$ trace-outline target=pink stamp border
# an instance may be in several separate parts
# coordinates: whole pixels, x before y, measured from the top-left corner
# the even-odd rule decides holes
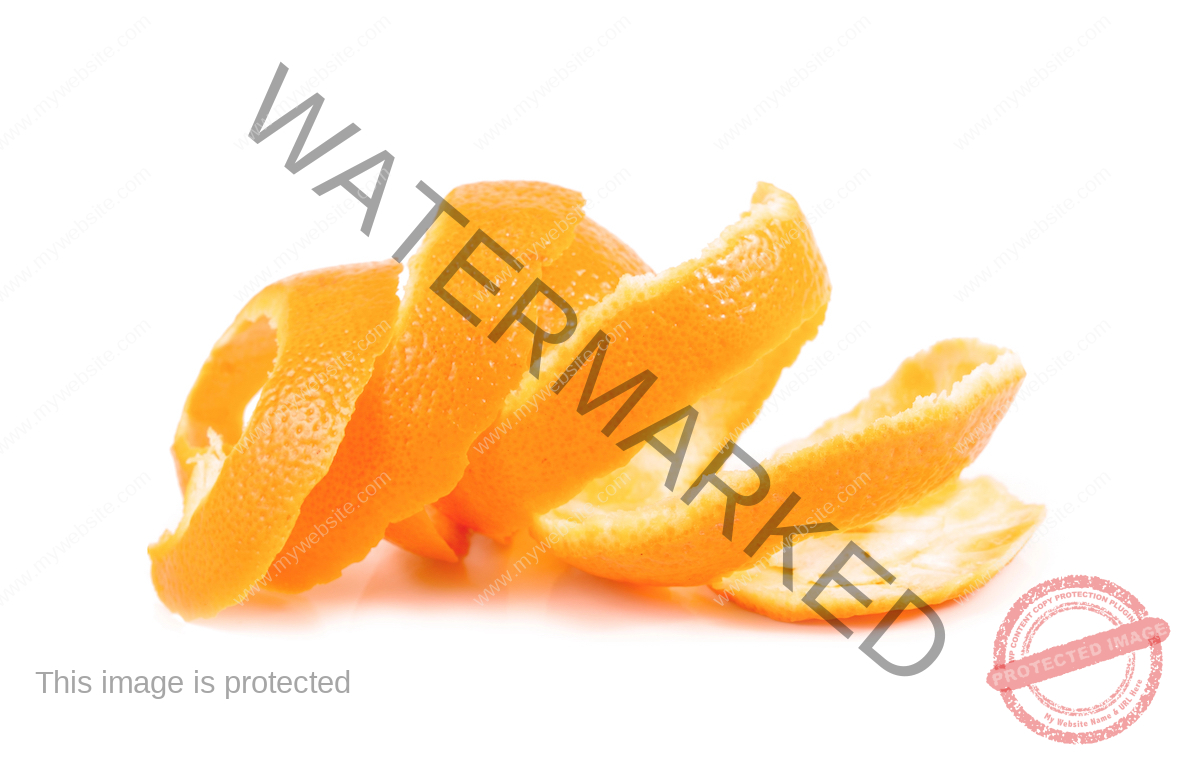
[[[1162,664],[1162,643],[1154,642],[1149,649],[1151,668],[1146,689],[1137,704],[1117,722],[1104,728],[1081,732],[1055,728],[1043,723],[1025,711],[1011,690],[1000,691],[1005,704],[1017,719],[1033,732],[1054,741],[1066,744],[1088,744],[1098,742],[1121,733],[1138,720],[1151,702],[1159,686]],[[1065,589],[1090,589],[1109,596],[1124,604],[1140,619],[1148,617],[1148,611],[1133,594],[1116,584],[1100,577],[1081,575],[1069,575],[1054,578],[1036,585],[1015,601],[998,630],[994,646],[994,666],[1001,667],[1006,661],[1006,643],[1013,628],[1033,603],[1048,594]],[[1069,608],[1070,603],[1049,607],[1041,616],[1042,620]]]

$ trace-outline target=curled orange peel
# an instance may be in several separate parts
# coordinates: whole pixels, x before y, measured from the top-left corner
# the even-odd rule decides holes
[[[709,484],[689,506],[678,498],[686,485],[634,509],[623,503],[607,508],[579,500],[549,512],[534,523],[534,538],[556,533],[564,538],[552,547],[558,558],[597,576],[642,584],[689,586],[711,582],[781,548],[782,536],[770,535],[751,556],[744,551],[792,492],[801,499],[780,525],[800,525],[830,522],[842,531],[868,524],[917,499],[959,473],[981,451],[1015,395],[1025,372],[1015,354],[974,340],[947,340],[903,362],[892,378],[846,414],[827,422],[811,435],[786,446],[762,464],[771,481],[771,492],[760,504],[736,506],[731,541],[722,534],[727,504],[725,495]],[[717,475],[741,494],[753,493],[757,478],[751,471],[722,471]]]
[[[610,296],[582,314],[573,337],[547,355],[543,378],[526,377],[504,406],[502,418],[536,404],[536,411],[480,453],[477,445],[468,454],[470,464],[452,492],[437,504],[455,522],[505,541],[539,515],[561,505],[595,479],[626,464],[636,451],[619,447],[620,440],[686,408],[710,394],[799,332],[814,335],[831,293],[828,274],[803,214],[790,194],[760,182],[748,210],[695,259],[659,274],[624,278]],[[596,398],[647,371],[657,377],[631,409],[625,403],[640,390],[632,387],[581,417],[578,411],[590,370],[600,359],[596,354],[555,394],[554,389],[577,357],[584,356],[602,333],[609,343],[592,394]]]
[[[166,532],[150,549],[153,581],[163,603],[186,618],[211,615],[243,598],[254,582],[265,574],[294,526],[304,498],[329,469],[355,408],[355,401],[368,382],[377,355],[387,346],[396,323],[399,264],[383,262],[307,272],[272,284],[251,299],[213,348],[186,402],[172,449],[185,499],[184,515],[175,532]],[[242,413],[260,387],[259,398],[245,427]]]
[[[398,267],[390,262],[309,273],[270,286],[252,300],[218,344],[189,397],[174,449],[186,503],[181,527],[152,547],[155,584],[164,603],[187,618],[210,615],[264,587],[293,593],[336,578],[384,538],[416,554],[454,563],[467,554],[471,529],[505,542],[524,528],[537,538],[558,534],[553,550],[562,560],[600,576],[647,585],[714,585],[743,605],[787,620],[795,614],[767,579],[782,539],[768,535],[747,554],[746,546],[792,491],[801,499],[786,522],[832,521],[843,531],[864,531],[944,492],[983,448],[1025,374],[1014,354],[976,341],[946,341],[904,362],[892,379],[855,408],[763,462],[771,487],[764,500],[738,506],[725,530],[726,495],[699,478],[711,472],[758,414],[780,375],[822,324],[830,292],[828,274],[804,216],[790,194],[760,182],[748,210],[695,259],[656,275],[625,244],[582,215],[580,195],[545,183],[501,182],[457,187],[413,256],[401,301],[394,296]],[[353,370],[323,386],[306,409],[309,429],[277,401],[329,352],[343,351],[357,328],[384,314],[388,328],[359,350]],[[502,321],[518,295],[537,291],[538,282],[575,309],[576,330],[545,290],[526,304],[529,330]],[[722,469],[715,476],[744,496],[761,486],[754,472]],[[314,318],[311,305],[326,299],[349,301],[324,324]],[[262,396],[243,433],[241,410],[260,385]],[[287,421],[272,435],[255,433],[266,419]],[[1000,520],[1008,502],[998,499],[983,512]],[[848,496],[847,481],[870,476]]]
[[[574,238],[584,199],[577,193],[542,182],[496,182],[460,186],[444,199],[470,221],[464,227],[447,214],[440,215],[409,262],[409,274],[391,342],[377,360],[372,382],[365,388],[328,475],[308,494],[294,529],[263,585],[293,593],[336,579],[347,565],[361,560],[382,539],[388,526],[421,512],[425,506],[450,491],[466,467],[468,446],[498,414],[505,395],[530,367],[531,337],[525,329],[511,329],[495,343],[487,338],[490,330],[505,314],[513,300],[540,276],[546,264],[560,258]],[[451,262],[467,250],[470,264],[497,286],[497,295],[463,271],[445,283],[444,289],[480,322],[477,328],[431,287]],[[481,230],[522,266],[519,272],[483,242],[471,248]],[[338,526],[317,542],[311,541],[311,532],[332,521]],[[384,477],[387,483],[370,496],[360,490]]]
[[[585,217],[576,227],[574,239],[564,254],[544,268],[543,280],[566,301],[581,311],[595,305],[612,292],[622,276],[647,274],[652,271],[632,249],[607,230]],[[391,542],[411,552],[444,561],[456,561],[465,556],[469,546],[466,529],[448,518],[433,505],[388,528],[385,537]],[[519,424],[524,415],[513,413],[514,420],[502,419],[485,432],[486,441],[504,435],[513,424]],[[537,322],[541,325],[553,325],[555,306],[547,301],[542,304]],[[515,382],[505,392],[516,386]]]

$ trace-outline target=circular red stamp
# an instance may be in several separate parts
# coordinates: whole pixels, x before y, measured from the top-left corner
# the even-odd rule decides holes
[[[1015,602],[997,633],[994,648],[994,666],[987,676],[988,685],[1000,692],[1011,713],[1033,732],[1055,741],[1068,744],[1094,743],[1120,733],[1136,722],[1152,701],[1160,682],[1162,663],[1162,643],[1171,632],[1165,621],[1150,616],[1144,606],[1126,589],[1099,577],[1076,575],[1051,579],[1030,589]]]

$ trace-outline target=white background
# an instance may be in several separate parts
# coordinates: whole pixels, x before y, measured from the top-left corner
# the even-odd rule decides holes
[[[1,332],[0,572],[3,649],[0,698],[5,756],[75,757],[105,749],[134,757],[375,752],[393,756],[802,757],[813,752],[1042,757],[1069,753],[1018,724],[984,682],[996,629],[1014,600],[1033,584],[1061,574],[1095,574],[1115,581],[1172,624],[1159,695],[1133,728],[1086,751],[1091,758],[1167,751],[1191,736],[1196,644],[1188,558],[1195,548],[1195,313],[1197,170],[1196,13],[1192,6],[993,4],[986,10],[898,5],[647,9],[642,3],[573,10],[568,5],[291,3],[267,11],[250,4],[8,6],[0,33],[5,88],[0,106]],[[383,545],[339,581],[296,598],[266,596],[207,621],[185,624],[156,600],[145,547],[178,521],[182,504],[168,450],[182,402],[208,350],[252,290],[301,269],[388,257],[428,207],[417,180],[441,190],[483,179],[540,179],[581,190],[593,214],[659,270],[695,255],[745,208],[758,179],[792,192],[808,213],[835,285],[826,325],[786,378],[804,381],[742,439],[760,456],[850,407],[907,356],[947,336],[973,336],[1017,350],[1030,373],[1057,371],[1016,405],[970,473],[993,474],[1025,501],[1045,503],[1056,524],[982,591],[938,610],[949,632],[941,659],[911,679],[887,675],[861,653],[826,624],[784,625],[713,601],[705,590],[628,589],[546,561],[484,607],[474,598],[509,562],[504,549],[477,537],[465,569],[446,569]],[[353,53],[314,88],[326,98],[314,142],[355,121],[362,133],[296,176],[282,168],[296,125],[256,146],[245,137],[278,62],[291,67],[284,97],[348,46]],[[311,186],[384,148],[397,158],[372,236],[361,235],[357,210],[310,240],[310,229],[347,199],[341,190],[318,198]],[[340,673],[352,671],[350,695],[190,695],[192,674]],[[36,671],[184,675],[187,692],[164,698],[42,694]],[[919,615],[895,626],[881,648],[896,659],[923,651],[931,630]],[[115,357],[78,389],[63,390],[104,351]],[[82,538],[70,533],[108,502],[116,506]],[[516,119],[513,107],[542,87],[538,105]],[[545,83],[578,54],[585,56],[556,87]],[[828,350],[836,357],[814,373],[803,366]],[[999,268],[995,260],[1016,245],[1019,257]],[[1045,222],[1066,198],[1074,208]]]

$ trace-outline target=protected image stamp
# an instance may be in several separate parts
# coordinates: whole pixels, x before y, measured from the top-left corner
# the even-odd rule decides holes
[[[1051,579],[1030,589],[1013,604],[995,639],[993,669],[987,674],[987,685],[1000,692],[1007,707],[1030,730],[1046,738],[1066,744],[1089,744],[1112,737],[1133,725],[1151,703],[1160,682],[1162,665],[1162,643],[1171,632],[1165,620],[1149,616],[1145,607],[1129,591],[1100,577],[1073,575]],[[1095,689],[1096,694],[1078,705],[1065,705],[1047,696],[1040,683],[1114,659],[1124,662],[1124,669],[1111,686]],[[1053,647],[1035,646],[1037,632],[1058,615],[1079,610],[1097,618],[1092,634]]]

